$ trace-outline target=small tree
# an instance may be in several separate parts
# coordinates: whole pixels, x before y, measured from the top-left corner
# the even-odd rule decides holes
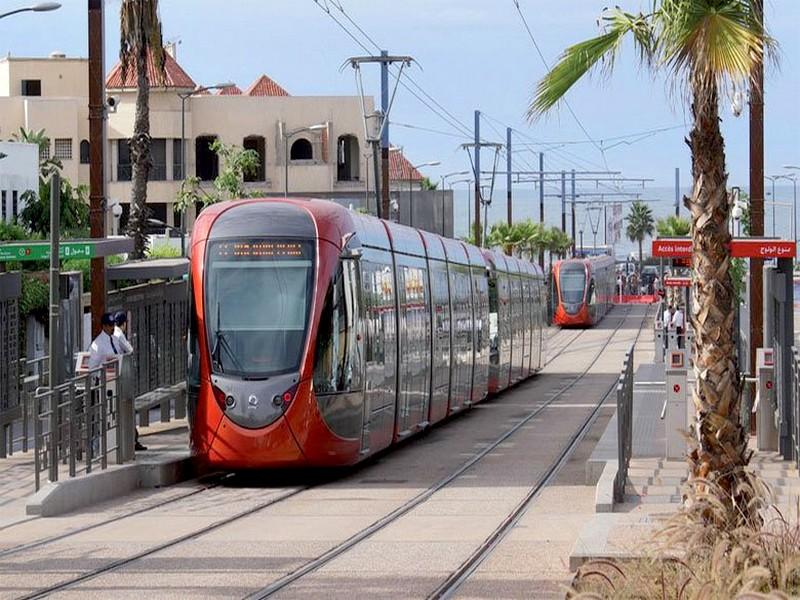
[[[643,241],[648,236],[652,236],[654,232],[654,220],[651,209],[644,202],[638,201],[632,204],[626,219],[628,223],[626,230],[627,237],[632,241],[638,242],[639,260],[639,272],[641,273],[643,266]]]
[[[61,179],[60,206],[61,233],[62,237],[85,237],[88,232],[89,223],[88,188],[84,185],[73,186],[68,179]],[[27,191],[21,195],[25,205],[19,216],[20,223],[32,233],[39,234],[46,237],[50,235],[50,199],[52,179],[40,178],[38,193],[31,191]]]
[[[687,219],[675,215],[671,215],[665,218],[659,219],[656,222],[656,230],[659,237],[684,237],[689,235],[691,227],[691,222]]]
[[[245,175],[255,174],[258,170],[260,163],[259,154],[254,150],[246,150],[239,146],[223,144],[219,139],[210,144],[211,150],[217,154],[221,164],[219,175],[215,179],[210,190],[203,188],[200,179],[195,176],[186,177],[176,200],[176,209],[182,212],[197,202],[207,206],[225,200],[249,197],[255,194],[246,189],[244,182]]]

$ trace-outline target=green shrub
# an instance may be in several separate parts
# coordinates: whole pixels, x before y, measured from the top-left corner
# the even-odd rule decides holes
[[[156,244],[149,248],[147,255],[149,259],[168,258],[175,258],[180,257],[181,254],[179,249],[166,243],[162,243],[160,244]]]

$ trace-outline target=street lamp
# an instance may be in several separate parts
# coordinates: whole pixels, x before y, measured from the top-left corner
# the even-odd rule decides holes
[[[410,171],[408,180],[409,182],[409,226],[413,228],[413,183],[412,174]],[[430,161],[411,166],[411,171],[422,167],[429,166],[438,166],[442,163],[438,161]]]
[[[792,231],[795,244],[797,243],[796,209],[797,201],[797,176],[793,174],[788,175],[776,175],[774,179],[784,179],[792,182],[793,188],[792,217]],[[789,169],[793,167],[788,166],[783,168]]]
[[[284,143],[285,178],[284,179],[284,199],[288,198],[289,149],[288,144],[289,139],[298,134],[304,132],[318,131],[327,128],[326,124],[321,123],[305,127],[302,127],[283,133]]]
[[[181,159],[180,163],[181,169],[181,180],[185,183],[186,175],[186,146],[185,123],[185,105],[187,100],[191,97],[202,92],[212,90],[220,90],[235,87],[234,82],[226,82],[213,85],[197,87],[188,92],[182,92],[177,94],[181,101]],[[181,215],[181,232],[185,234],[185,215]]]
[[[772,227],[773,231],[772,232],[772,236],[775,237],[776,221],[776,215],[775,210],[776,212],[775,201],[776,201],[775,194],[775,183],[776,177],[774,176],[764,175],[764,179],[771,181],[772,187],[772,197],[773,203],[772,212],[773,222]]]
[[[445,174],[440,177],[441,181],[442,189],[442,220],[441,235],[444,236],[445,234],[445,199],[446,183],[448,178],[458,175],[466,175],[472,172],[470,171],[459,171]]]
[[[181,239],[181,256],[184,257],[186,256],[185,249],[185,233],[180,229],[170,225],[158,219],[152,218],[148,218],[147,222],[149,225],[157,227],[162,227],[169,230],[174,231],[178,233]]]
[[[60,8],[61,4],[57,2],[42,2],[31,6],[17,9],[1,14],[0,15],[0,19],[16,14],[24,12],[47,12],[56,10]]]

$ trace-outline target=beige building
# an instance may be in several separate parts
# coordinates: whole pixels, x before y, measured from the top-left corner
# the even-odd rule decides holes
[[[150,90],[150,119],[153,163],[148,188],[148,202],[156,218],[174,224],[172,204],[183,179],[181,139],[186,138],[186,172],[210,183],[219,172],[217,156],[208,147],[216,139],[257,151],[261,159],[259,171],[246,179],[247,188],[269,195],[284,194],[288,147],[288,185],[290,194],[310,194],[360,202],[367,192],[367,170],[371,158],[365,139],[360,99],[356,96],[292,96],[264,74],[243,91],[235,87],[213,93],[191,93],[199,87],[170,54],[166,58],[166,77]],[[47,58],[0,58],[0,138],[7,139],[20,128],[45,130],[50,139],[50,153],[62,161],[64,176],[74,182],[88,184],[89,127],[88,122],[88,61],[54,54]],[[107,196],[110,204],[121,202],[125,221],[130,194],[131,163],[126,140],[132,135],[135,109],[135,72],[129,72],[124,81],[118,64],[107,76],[107,96],[115,101],[115,107],[109,110],[107,126],[108,146],[106,150]],[[296,131],[285,144],[284,135]],[[366,109],[372,110],[371,98]]]

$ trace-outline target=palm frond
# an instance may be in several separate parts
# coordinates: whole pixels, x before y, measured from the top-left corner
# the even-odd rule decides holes
[[[735,88],[749,83],[751,69],[755,62],[774,55],[776,43],[764,30],[761,16],[751,0],[662,0],[656,19],[659,45],[658,50],[659,62],[675,74],[684,78],[696,76],[715,81],[721,88],[726,82]]]
[[[626,35],[632,33],[641,59],[645,62],[649,62],[655,50],[655,38],[649,19],[643,15],[634,15],[615,8],[606,12],[603,17],[604,31],[601,35],[568,47],[564,52],[557,63],[539,83],[527,112],[528,120],[534,120],[555,105],[577,81],[601,63],[604,71],[608,73],[612,70],[616,56]]]

